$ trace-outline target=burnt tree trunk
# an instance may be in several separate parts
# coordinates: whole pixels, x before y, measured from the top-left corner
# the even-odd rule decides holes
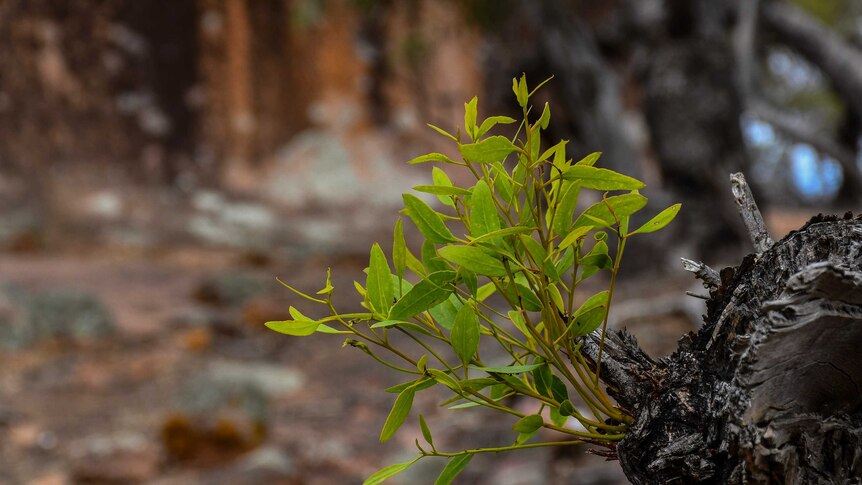
[[[702,264],[687,264],[710,290],[704,328],[683,338],[676,353],[656,362],[642,352],[633,338],[625,333],[610,334],[602,363],[602,376],[609,384],[609,392],[637,418],[625,439],[619,443],[617,452],[623,470],[634,484],[709,483],[719,484],[782,483],[795,484],[862,483],[862,257],[862,217],[840,217],[819,216],[774,244],[765,234],[756,206],[738,185],[733,190],[757,250],[735,267],[722,270],[719,278]],[[597,342],[588,340],[583,347],[588,355],[596,354]]]

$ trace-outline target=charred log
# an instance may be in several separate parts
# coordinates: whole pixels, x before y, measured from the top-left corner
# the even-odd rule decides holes
[[[765,484],[860,483],[862,479],[862,258],[862,218],[848,214],[843,218],[819,216],[773,245],[762,244],[760,253],[747,256],[738,267],[721,271],[721,284],[711,285],[705,324],[699,332],[682,338],[678,350],[669,357],[655,362],[641,351],[632,337],[624,333],[611,334],[607,340],[602,361],[602,376],[609,384],[609,392],[637,419],[618,448],[618,458],[627,476],[634,484],[708,483],[721,484]],[[584,342],[585,354],[596,357],[598,340]]]

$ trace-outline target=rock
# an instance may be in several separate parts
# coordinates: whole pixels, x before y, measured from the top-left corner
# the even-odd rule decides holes
[[[0,348],[13,349],[35,344],[44,340],[54,338],[70,339],[74,341],[83,341],[95,339],[115,333],[115,322],[105,305],[92,294],[69,288],[54,289],[32,294],[18,288],[6,286],[0,289]]]
[[[228,467],[214,471],[211,478],[207,477],[206,482],[215,485],[256,485],[260,484],[277,485],[292,485],[302,483],[293,460],[286,452],[275,446],[267,446],[251,452],[243,457],[234,464]]]
[[[274,284],[268,282],[256,275],[248,272],[232,270],[209,276],[203,280],[195,290],[194,297],[199,301],[210,304],[231,306],[243,304],[246,300],[270,289],[274,288]]]
[[[133,433],[119,433],[114,435],[102,436],[91,436],[68,446],[71,463],[71,474],[75,483],[102,484],[123,484],[142,483],[151,480],[159,473],[160,461],[158,447],[144,436]]]
[[[251,202],[231,201],[222,193],[211,191],[199,191],[192,197],[192,205],[196,212],[189,220],[188,229],[192,235],[208,243],[257,250],[270,246],[277,229],[278,219],[273,211],[263,205]]]
[[[225,361],[214,361],[181,391],[176,410],[165,417],[161,429],[161,437],[164,448],[171,457],[178,460],[208,463],[217,463],[255,448],[262,443],[268,432],[269,397],[288,393],[299,389],[302,383],[301,375],[279,366],[263,364]]]
[[[72,289],[55,289],[36,294],[27,303],[27,319],[31,339],[39,340],[51,337],[66,337],[76,340],[88,340],[112,334],[115,330],[115,324],[109,312],[99,299],[88,293]]]

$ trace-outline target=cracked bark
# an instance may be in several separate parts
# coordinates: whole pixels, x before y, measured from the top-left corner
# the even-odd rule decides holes
[[[655,361],[641,351],[632,337],[623,332],[608,334],[602,362],[602,376],[617,401],[637,418],[617,450],[622,468],[633,484],[710,483],[718,484],[783,483],[793,484],[862,483],[862,266],[862,218],[848,214],[841,218],[821,215],[774,244],[744,258],[739,266],[720,271],[720,284],[711,286],[704,328],[681,339],[678,350],[668,358]],[[584,354],[596,358],[599,339],[585,341]]]

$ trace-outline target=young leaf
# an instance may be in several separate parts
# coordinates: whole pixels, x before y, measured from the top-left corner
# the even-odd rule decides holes
[[[429,444],[433,446],[433,438],[430,430],[423,416],[420,413],[419,418],[420,429],[424,439]]]
[[[408,211],[408,215],[426,239],[432,242],[441,244],[454,241],[455,238],[446,226],[439,214],[432,209],[423,201],[417,197],[410,194],[403,194],[402,197],[405,205]]]
[[[484,180],[480,180],[474,187],[472,193],[469,206],[470,210],[470,231],[473,237],[479,237],[489,233],[500,229],[500,221],[490,188]]]
[[[313,334],[318,329],[319,323],[310,319],[308,320],[298,320],[270,321],[265,323],[265,326],[274,331],[288,335],[295,336],[307,336]]]
[[[412,406],[413,400],[416,392],[415,387],[408,387],[398,395],[383,426],[380,436],[380,442],[387,442],[401,426],[407,417]]]
[[[471,245],[474,244],[491,240],[505,236],[520,234],[529,234],[536,230],[532,227],[516,226],[512,226],[489,232],[479,237],[473,238],[470,241]]]
[[[543,130],[547,129],[550,119],[550,111],[548,102],[546,102],[542,113],[537,123]]]
[[[502,276],[506,275],[506,270],[502,262],[498,259],[490,255],[480,248],[469,246],[451,245],[439,249],[438,252],[440,256],[479,275],[492,276]]]
[[[476,124],[477,118],[477,105],[478,99],[475,95],[469,102],[465,103],[465,114],[464,119],[466,132],[473,141],[477,138],[476,132],[477,128]]]
[[[654,232],[664,227],[673,220],[681,208],[681,204],[674,204],[661,212],[639,228],[628,235]]]
[[[436,381],[453,390],[457,392],[461,392],[461,387],[458,382],[453,378],[444,372],[440,370],[436,369],[428,369],[427,371]]]
[[[458,142],[458,140],[455,136],[436,126],[429,123],[427,126],[444,136],[451,139],[453,141]]]
[[[399,320],[384,320],[370,325],[370,328],[377,328],[398,327],[408,329],[414,332],[429,335],[434,335],[429,329],[416,323]]]
[[[526,77],[523,73],[520,79],[521,80],[513,79],[513,91],[515,92],[517,101],[519,105],[523,108],[525,108],[527,104],[529,96],[526,81]]]
[[[451,458],[434,483],[434,485],[450,485],[452,482],[468,464],[474,455],[468,453],[460,455]]]
[[[537,414],[534,414],[523,417],[514,424],[512,429],[519,433],[532,433],[541,428],[544,423],[542,416]]]
[[[485,134],[497,124],[510,124],[516,122],[516,120],[510,117],[506,116],[491,116],[483,121],[476,134],[476,139],[478,139],[485,135]]]
[[[391,307],[389,316],[390,320],[407,320],[441,302],[447,299],[454,290],[450,284],[457,274],[453,271],[441,271],[430,274],[419,282]]]
[[[604,227],[608,227],[612,226],[626,217],[630,216],[645,206],[647,202],[646,198],[639,194],[633,193],[619,195],[606,198],[596,203],[587,209],[579,216],[574,225],[575,228],[586,226]]]
[[[507,157],[511,153],[517,149],[515,145],[507,138],[502,136],[492,136],[475,143],[460,145],[459,149],[463,158],[469,162],[478,163],[490,163],[500,161]]]
[[[602,152],[594,152],[589,154],[575,164],[577,165],[594,166],[602,154]]]
[[[633,178],[607,169],[597,168],[587,165],[580,165],[576,164],[562,174],[563,179],[573,181],[579,183],[581,187],[585,188],[605,191],[614,190],[635,190],[643,188],[646,184]]]
[[[408,462],[390,465],[380,470],[372,475],[363,482],[363,485],[379,485],[389,478],[407,469],[419,460],[420,456]]]
[[[373,308],[381,314],[386,315],[391,307],[394,299],[394,288],[390,269],[384,253],[378,244],[374,242],[370,256],[370,264],[366,284],[366,288],[367,294]]]
[[[407,163],[410,165],[431,162],[441,162],[454,164],[458,163],[453,160],[444,154],[435,152],[419,156],[412,159]],[[456,139],[447,133],[443,132],[445,135],[450,137],[454,140]]]
[[[479,323],[475,311],[471,305],[467,304],[461,307],[455,318],[450,337],[451,344],[456,354],[464,364],[468,364],[478,349],[480,334]]]
[[[396,221],[394,230],[393,239],[392,257],[394,268],[399,279],[403,278],[407,259],[407,250],[406,243],[403,231],[403,226],[402,219],[399,217]]]

